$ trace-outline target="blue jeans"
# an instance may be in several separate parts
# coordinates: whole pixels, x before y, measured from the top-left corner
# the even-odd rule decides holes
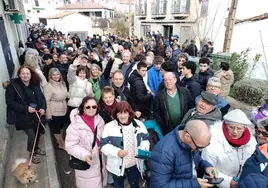
[[[126,177],[127,175],[128,182],[130,186],[130,188],[140,188],[139,183],[140,175],[139,171],[136,166],[135,164],[135,166],[125,169]],[[113,174],[114,186],[116,188],[124,188],[124,176],[117,176]]]

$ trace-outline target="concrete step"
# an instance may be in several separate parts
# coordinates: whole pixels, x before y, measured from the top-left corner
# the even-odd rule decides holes
[[[54,154],[54,150],[52,145],[51,138],[48,126],[47,131],[45,135],[41,135],[39,144],[40,148],[45,149],[47,154],[44,156],[40,156],[42,162],[38,164],[32,164],[32,167],[37,169],[38,177],[39,182],[29,185],[28,188],[59,188],[61,187],[59,182],[57,173],[56,168],[56,163]],[[29,159],[29,154],[26,149],[27,147],[27,138],[26,134],[22,131],[15,131],[13,137],[11,141],[11,149],[7,165],[7,169],[5,175],[4,188],[25,188],[25,185],[20,184],[13,175],[11,171],[12,166],[14,162],[17,158],[24,158]]]

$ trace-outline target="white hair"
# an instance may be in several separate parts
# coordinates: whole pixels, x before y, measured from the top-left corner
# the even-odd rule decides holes
[[[208,80],[207,85],[215,85],[215,84],[219,86],[220,87],[221,87],[221,83],[219,78],[215,77],[212,77]]]

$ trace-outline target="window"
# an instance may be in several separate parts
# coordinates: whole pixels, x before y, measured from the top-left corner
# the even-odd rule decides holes
[[[102,12],[95,12],[95,16],[98,17],[102,17]]]
[[[32,10],[27,10],[27,13],[30,13],[31,11]]]

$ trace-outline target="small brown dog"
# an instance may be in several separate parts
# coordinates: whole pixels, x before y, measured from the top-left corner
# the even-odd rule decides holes
[[[20,158],[21,159],[16,159],[14,165],[13,163],[12,171],[14,175],[21,184],[25,184],[27,186],[31,183],[33,183],[38,182],[37,177],[37,170],[32,168],[28,169],[28,164],[26,159]]]

